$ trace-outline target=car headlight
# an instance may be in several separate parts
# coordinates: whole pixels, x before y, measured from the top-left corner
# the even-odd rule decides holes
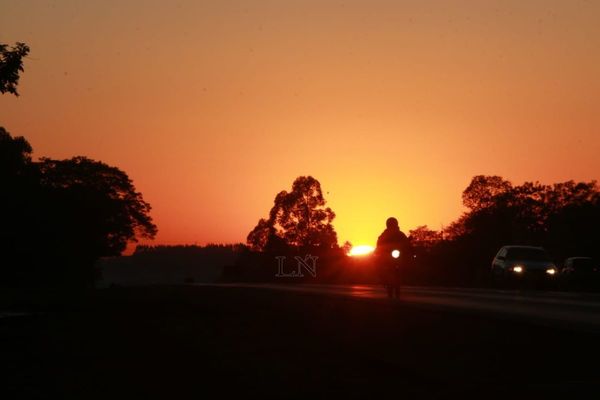
[[[556,268],[552,267],[547,269],[546,268],[546,273],[550,275],[555,275],[557,271]]]
[[[398,250],[393,250],[391,253],[392,257],[395,258],[399,258],[400,254],[400,251]]]
[[[514,272],[517,273],[521,273],[525,270],[524,269],[522,266],[518,265],[517,265],[512,268],[513,273]]]

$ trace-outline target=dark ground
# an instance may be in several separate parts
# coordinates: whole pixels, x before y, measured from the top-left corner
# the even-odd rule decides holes
[[[2,362],[2,392],[13,394],[5,398],[105,398],[143,396],[170,398],[212,397],[215,389],[223,396],[297,398],[372,398],[379,395],[409,398],[454,398],[466,394],[492,398],[537,398],[547,394],[576,398],[594,398],[600,388],[600,334],[562,330],[479,316],[428,310],[392,302],[243,288],[187,287],[105,288],[81,300],[76,307],[54,306],[28,316],[0,318],[0,351]]]

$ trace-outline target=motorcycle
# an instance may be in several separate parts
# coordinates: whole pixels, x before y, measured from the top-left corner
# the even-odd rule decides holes
[[[402,265],[401,257],[402,255],[399,249],[393,249],[387,257],[386,264],[385,268],[387,269],[386,274],[384,286],[385,286],[387,294],[389,298],[399,298],[400,290],[400,277]]]

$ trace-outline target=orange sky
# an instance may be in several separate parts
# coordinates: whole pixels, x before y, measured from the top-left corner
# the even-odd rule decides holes
[[[330,205],[337,214],[335,225],[341,241],[373,245],[388,216],[396,215],[405,231],[424,223],[436,228],[453,220],[462,212],[460,194],[474,174],[498,174],[517,183],[527,180],[553,181],[600,178],[600,1],[381,1],[272,0],[268,1],[2,1],[0,8],[0,42],[25,41],[32,49],[19,90],[22,97],[0,96],[0,123],[14,135],[25,135],[34,147],[35,155],[63,158],[81,154],[125,169],[151,206],[159,231],[156,243],[242,242],[260,217],[266,216],[278,191],[290,188],[295,176],[311,174],[321,182]]]

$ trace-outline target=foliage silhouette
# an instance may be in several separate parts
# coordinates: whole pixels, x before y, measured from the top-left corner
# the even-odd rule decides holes
[[[72,226],[67,231],[77,234],[72,238],[86,248],[86,252],[96,257],[119,255],[125,249],[128,242],[136,241],[136,237],[153,238],[157,230],[149,215],[151,208],[143,199],[141,193],[137,192],[127,174],[119,169],[84,157],[76,157],[68,160],[55,160],[44,158],[38,163],[42,186],[51,196],[60,200],[61,208],[60,218],[63,222],[63,226]]]
[[[415,248],[423,248],[427,249],[432,247],[438,244],[442,240],[442,236],[441,232],[429,229],[427,225],[423,225],[409,231],[409,238],[411,245]]]
[[[457,284],[477,284],[484,280],[492,258],[501,246],[513,244],[546,246],[558,264],[570,256],[582,255],[600,257],[600,250],[597,245],[600,240],[600,189],[596,182],[578,182],[570,181],[548,185],[537,182],[526,182],[521,185],[515,185],[497,176],[475,176],[463,193],[463,203],[469,210],[442,232],[411,230],[411,238],[420,249],[420,257],[430,279],[451,281]],[[437,234],[441,239],[433,242],[433,246],[428,246],[425,237],[434,238]]]
[[[335,214],[326,204],[319,181],[310,176],[300,176],[294,181],[291,192],[281,191],[275,198],[273,207],[270,211],[268,219],[260,219],[257,225],[248,235],[247,242],[253,251],[261,251],[278,249],[283,250],[288,247],[309,251],[318,248],[337,248],[337,235],[332,224]]]
[[[464,190],[462,195],[463,203],[466,207],[474,211],[477,211],[488,207],[496,203],[501,196],[512,189],[512,184],[498,176],[489,176],[479,175],[474,177],[468,187]]]
[[[319,181],[311,176],[300,176],[294,180],[291,192],[283,191],[276,196],[268,218],[261,218],[256,226],[247,236],[247,249],[241,253],[236,265],[226,271],[226,279],[262,281],[274,280],[277,273],[277,257],[285,257],[287,268],[294,268],[298,257],[302,258],[309,255],[318,257],[317,278],[310,275],[295,280],[301,282],[306,280],[315,281],[335,281],[342,270],[341,266],[346,260],[346,253],[350,249],[348,244],[343,248],[338,246],[336,233],[332,224],[335,214],[326,204]]]
[[[24,72],[23,65],[23,58],[26,57],[30,50],[28,46],[25,43],[17,42],[14,46],[10,47],[6,44],[0,43],[0,93],[10,93],[18,97],[17,86],[19,82],[20,72]]]
[[[127,174],[117,168],[79,156],[69,160],[55,160],[44,158],[37,162],[31,160],[31,145],[22,137],[13,138],[5,129],[0,128],[0,174],[4,195],[0,197],[0,266],[0,284],[11,285],[33,284],[40,285],[74,285],[91,284],[94,278],[94,264],[99,257],[121,254],[128,242],[135,242],[137,237],[153,238],[157,230],[149,215],[150,206],[135,189]]]

